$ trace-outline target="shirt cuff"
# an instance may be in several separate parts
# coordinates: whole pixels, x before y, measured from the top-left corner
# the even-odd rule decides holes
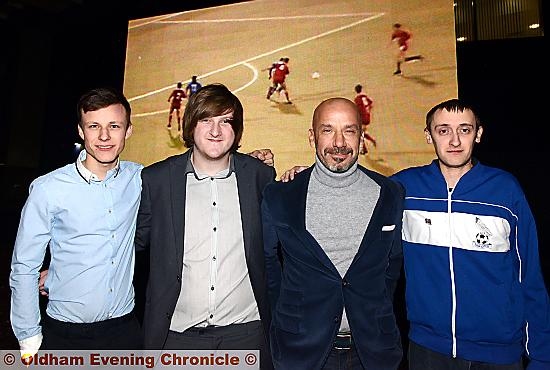
[[[34,356],[40,348],[43,339],[42,332],[36,335],[19,341],[21,357],[23,359]]]

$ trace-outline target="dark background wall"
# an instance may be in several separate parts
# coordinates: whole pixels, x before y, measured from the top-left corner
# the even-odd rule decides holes
[[[10,294],[8,280],[12,250],[22,205],[26,199],[30,182],[36,177],[74,160],[75,154],[73,143],[79,139],[76,128],[76,103],[80,95],[87,90],[99,86],[113,86],[121,89],[123,85],[128,20],[138,18],[235,2],[203,0],[194,2],[162,0],[11,0],[0,4],[0,80],[2,85],[0,95],[0,349],[18,348],[9,321]],[[143,289],[143,274],[137,277],[136,285]],[[136,262],[143,265],[143,256]],[[141,305],[142,293],[137,298]]]
[[[0,348],[16,348],[9,321],[9,265],[21,207],[26,199],[28,185],[33,178],[67,163],[75,158],[72,144],[77,140],[75,104],[80,94],[92,87],[107,85],[122,88],[128,19],[143,17],[228,3],[232,1],[175,2],[167,0],[160,1],[54,0],[42,2],[28,1],[11,1],[12,8],[0,7],[0,44],[3,50],[0,59],[0,166],[1,227],[0,240]],[[485,128],[483,140],[475,151],[480,161],[509,170],[518,178],[523,187],[537,221],[541,259],[546,282],[550,287],[550,252],[548,226],[548,197],[544,194],[549,155],[547,105],[548,93],[544,82],[547,64],[545,36],[540,37],[457,43],[458,84],[460,97],[474,101],[478,106]]]

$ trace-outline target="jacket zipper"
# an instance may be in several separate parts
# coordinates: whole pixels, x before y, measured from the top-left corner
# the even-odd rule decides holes
[[[452,238],[452,210],[451,206],[452,198],[452,193],[454,189],[447,187],[448,191],[447,205],[449,238],[449,247],[448,251],[449,257],[449,264],[451,281],[452,297],[452,311],[451,318],[452,340],[452,354],[453,358],[456,358],[456,308],[457,304],[456,299],[456,291],[454,271],[453,249]]]

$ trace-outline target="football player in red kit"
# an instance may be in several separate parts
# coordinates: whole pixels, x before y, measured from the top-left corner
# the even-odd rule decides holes
[[[374,137],[367,133],[367,128],[370,123],[371,117],[371,112],[373,105],[373,101],[367,94],[363,92],[363,88],[361,84],[357,84],[355,87],[355,91],[357,94],[354,99],[354,101],[358,108],[361,114],[362,120],[362,124],[363,136],[362,141],[360,147],[360,154],[365,154],[368,152],[367,141],[372,142],[373,146],[376,147],[376,141]]]
[[[293,104],[290,100],[286,84],[286,77],[290,72],[288,66],[289,58],[285,57],[278,61],[272,70],[272,85],[269,87],[266,98],[269,99],[275,91],[279,92],[284,91],[285,96],[288,104]]]
[[[397,64],[397,68],[393,75],[399,75],[402,73],[401,68],[401,63],[406,62],[415,61],[424,59],[425,58],[421,55],[406,56],[406,51],[410,48],[410,44],[412,37],[412,32],[406,29],[399,23],[395,23],[392,27],[391,41],[396,43],[398,45]]]
[[[185,92],[182,87],[182,82],[177,82],[177,88],[173,90],[168,99],[168,102],[170,102],[169,116],[168,121],[167,128],[171,128],[171,124],[173,117],[174,110],[176,114],[178,126],[178,131],[181,131],[181,106],[182,102],[187,96]]]

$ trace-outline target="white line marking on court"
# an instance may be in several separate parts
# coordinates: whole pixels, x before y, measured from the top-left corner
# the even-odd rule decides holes
[[[140,19],[130,20],[130,23],[139,23],[129,27],[129,30],[132,29],[155,23],[163,23],[162,21],[165,19],[171,18],[182,14],[186,14],[204,11],[206,10],[210,10],[210,8],[201,8],[187,11],[170,14],[163,16],[152,17],[151,21],[140,23],[139,24]],[[217,6],[214,8],[219,8],[233,6],[237,6],[245,3],[236,3],[234,4],[229,4]],[[168,23],[170,22],[165,22]]]
[[[236,93],[243,90],[254,83],[258,78],[259,74],[257,69],[252,65],[248,63],[244,62],[243,65],[251,69],[253,73],[253,77],[252,78],[249,82],[242,86],[232,91],[234,93]],[[165,109],[157,111],[143,113],[133,114],[132,113],[132,117],[136,118],[139,117],[149,116],[159,114],[164,114],[169,112],[169,109]],[[185,81],[189,83],[190,80]]]
[[[266,21],[281,20],[311,19],[328,18],[354,17],[365,16],[369,16],[373,12],[369,12],[365,13],[355,13],[333,14],[309,15],[288,16],[268,17],[241,18],[227,19],[216,19],[194,20],[183,20],[161,21],[158,23],[169,24],[178,24],[201,23],[214,23],[237,22]]]
[[[385,15],[385,13],[378,13],[371,16],[331,30],[301,40],[281,47],[255,56],[242,61],[231,64],[213,71],[208,72],[202,75],[198,76],[198,79],[204,78],[233,68],[237,66],[249,64],[247,63],[288,49],[332,34],[347,29],[354,27],[362,23],[379,18]],[[150,96],[173,88],[173,84],[165,87],[140,95],[128,99],[130,102]],[[134,114],[133,117],[142,117],[166,112],[169,110],[164,110],[160,111]],[[239,88],[239,92],[244,88]],[[249,87],[250,84],[244,85]]]
[[[236,93],[243,90],[254,83],[258,78],[258,76],[259,74],[257,69],[252,65],[248,63],[244,62],[243,65],[250,68],[252,70],[253,74],[253,78],[247,83],[241,87],[236,89],[231,92]]]
[[[171,14],[164,16],[160,17],[156,17],[156,18],[149,21],[133,25],[129,26],[128,28],[129,30],[147,25],[154,23],[161,22],[162,22],[162,20],[174,17],[182,14],[186,12],[178,12],[180,13]]]

